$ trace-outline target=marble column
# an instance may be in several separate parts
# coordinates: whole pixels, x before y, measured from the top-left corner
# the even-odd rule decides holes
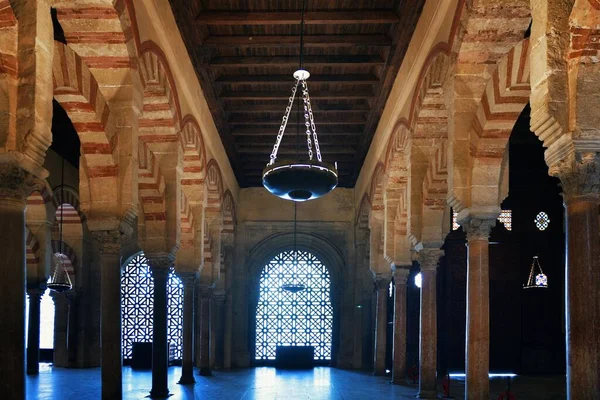
[[[489,237],[491,230],[496,225],[496,219],[471,217],[462,227],[466,229],[468,254],[467,259],[467,288],[466,321],[466,341],[465,358],[466,366],[465,399],[489,399],[489,351],[490,341],[489,318]]]
[[[182,350],[183,354],[182,365],[182,374],[178,384],[195,384],[195,380],[193,376],[194,329],[195,313],[194,294],[195,284],[197,277],[197,273],[189,272],[184,273],[178,273],[183,283],[184,287],[183,312],[183,343]]]
[[[393,275],[394,279],[395,294],[394,301],[394,314],[393,337],[393,357],[392,384],[406,384],[406,337],[407,333],[406,329],[407,307],[407,281],[409,274],[411,265],[395,266]]]
[[[0,234],[3,251],[1,259],[0,278],[2,285],[0,292],[0,320],[2,324],[0,331],[0,392],[5,399],[25,399],[25,393],[25,293],[26,261],[25,209],[27,196],[33,191],[35,178],[27,172],[15,166],[7,164],[0,164]]]
[[[27,292],[29,303],[28,339],[27,344],[27,368],[26,370],[28,375],[38,375],[39,371],[39,353],[40,331],[40,306],[41,298],[45,291],[45,287],[38,287],[28,288]]]
[[[556,175],[560,176],[566,214],[566,327],[567,359],[567,398],[571,400],[582,399],[600,399],[600,243],[599,236],[600,228],[598,211],[600,203],[600,155],[596,153],[577,154],[571,162],[561,166]]]
[[[375,284],[377,292],[376,325],[374,360],[374,375],[383,376],[386,372],[386,350],[387,328],[387,300],[389,296],[389,286],[391,279],[391,274],[376,274],[375,279]]]
[[[212,287],[201,284],[199,293],[200,303],[200,352],[199,375],[204,376],[213,376],[210,367],[210,305],[211,301]]]
[[[215,314],[214,319],[215,324],[213,331],[214,335],[212,337],[214,338],[215,354],[214,362],[215,368],[221,369],[224,367],[225,333],[225,306],[226,294],[222,289],[213,293]]]
[[[65,293],[61,293],[50,291],[50,295],[54,304],[54,330],[53,353],[53,366],[65,368],[68,367],[68,354],[67,341],[69,305]]]
[[[121,290],[120,285],[121,277],[120,248],[122,236],[118,230],[91,231],[100,251],[101,269],[100,291],[101,295],[101,372],[102,400],[122,399],[122,360],[121,337]]]
[[[148,260],[154,283],[153,335],[152,356],[152,387],[150,393],[150,398],[164,398],[169,397],[168,380],[168,339],[167,334],[168,330],[167,323],[167,281],[170,267],[173,263],[173,258],[166,256],[156,257],[148,256]]]
[[[422,279],[420,302],[420,327],[419,350],[419,389],[418,398],[429,399],[437,399],[437,316],[436,283],[437,267],[440,259],[443,255],[443,251],[436,248],[425,248],[419,252],[419,261]]]

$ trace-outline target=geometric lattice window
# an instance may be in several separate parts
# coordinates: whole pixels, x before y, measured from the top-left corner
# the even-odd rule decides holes
[[[541,231],[543,231],[548,228],[550,222],[550,218],[549,217],[546,213],[542,211],[542,212],[538,213],[534,220],[535,222],[536,227]]]
[[[286,251],[275,256],[264,268],[260,277],[259,299],[256,315],[256,360],[275,360],[276,346],[314,346],[314,360],[331,360],[333,312],[330,296],[330,275],[325,265],[311,253],[303,251]],[[288,283],[304,285],[304,289],[295,293],[281,288]]]
[[[461,227],[460,226],[457,221],[458,214],[455,212],[453,212],[452,219],[452,231],[457,230]]]
[[[502,223],[507,230],[510,231],[512,230],[512,211],[510,210],[501,210],[501,212],[497,219],[498,221]]]
[[[151,342],[153,337],[153,309],[154,281],[147,260],[143,254],[139,254],[127,265],[121,279],[122,340],[122,352],[125,360],[131,359],[132,353],[132,346],[134,342]],[[168,343],[175,345],[175,359],[180,360],[182,356],[183,310],[183,284],[175,274],[172,266],[167,281]]]

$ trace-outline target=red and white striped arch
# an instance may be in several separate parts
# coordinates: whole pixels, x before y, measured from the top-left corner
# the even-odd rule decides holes
[[[132,85],[132,70],[137,69],[137,48],[139,48],[139,36],[137,28],[134,8],[131,0],[89,0],[83,1],[61,0],[55,0],[52,5],[57,11],[58,20],[63,30],[67,44],[81,57],[99,81],[101,90],[110,103],[115,96],[122,96],[122,92]]]
[[[207,218],[210,220],[221,217],[222,210],[223,190],[223,183],[220,169],[215,159],[211,159],[207,166],[207,175],[206,179],[207,195],[207,201],[206,210]]]
[[[26,231],[26,261],[27,269],[33,271],[37,271],[39,266],[39,251],[40,247],[36,237],[27,226]]]
[[[17,47],[18,43],[17,38],[17,21],[10,4],[8,0],[0,0],[0,85],[3,89],[0,92],[0,106],[4,111],[0,116],[0,148],[14,149],[16,137],[17,83]]]
[[[236,214],[234,201],[231,193],[228,189],[223,196],[223,225],[222,234],[234,234],[236,221]]]

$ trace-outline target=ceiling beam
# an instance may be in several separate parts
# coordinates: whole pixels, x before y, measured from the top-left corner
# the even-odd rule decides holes
[[[297,11],[283,12],[239,12],[217,11],[202,11],[196,18],[197,23],[204,25],[227,25],[231,26],[248,25],[281,25],[300,24],[302,16],[301,12]],[[374,11],[309,11],[305,13],[304,18],[305,24],[310,25],[353,24],[390,24],[397,23],[400,19],[393,11],[385,10]]]
[[[225,108],[225,112],[232,114],[239,113],[274,113],[280,117],[282,117],[286,106],[284,101],[279,104],[254,104],[244,103],[233,105],[229,105]],[[313,113],[317,114],[334,113],[342,113],[369,112],[370,110],[369,104],[365,103],[339,103],[329,104],[321,102],[313,104],[312,103]],[[295,108],[291,111],[294,112]]]
[[[266,84],[286,84],[293,85],[294,79],[291,74],[254,75],[248,74],[242,75],[222,75],[216,79],[216,83],[227,84],[255,84],[260,83],[261,85]],[[308,81],[309,84],[314,83],[331,83],[374,84],[379,82],[379,78],[373,74],[329,74],[321,75],[317,74],[311,76]]]
[[[291,89],[290,92],[249,91],[224,91],[220,94],[219,98],[223,100],[264,100],[289,99],[291,93]],[[310,92],[310,99],[367,99],[373,97],[373,90],[362,90],[353,90],[337,91],[333,92],[328,90]]]
[[[338,125],[332,126],[325,126],[317,130],[318,135],[345,136],[361,136],[364,134],[364,130],[360,126],[352,125],[348,126]],[[269,136],[275,138],[277,132],[268,128],[244,127],[238,127],[231,130],[231,135],[235,137],[240,136]]]
[[[294,67],[298,65],[298,56],[251,56],[247,57],[241,56],[215,57],[210,61],[210,67],[236,68],[245,67]],[[385,65],[385,61],[380,55],[346,55],[324,56],[310,56],[304,56],[303,61],[304,65],[315,67],[336,65],[337,66],[350,66],[359,64],[361,66]]]
[[[237,117],[233,117],[228,120],[229,125],[274,125],[278,126],[281,125],[283,113],[280,116],[271,118],[262,118],[258,119],[254,118]],[[341,119],[339,118],[334,119],[326,118],[322,118],[315,122],[320,126],[327,125],[361,125],[366,124],[367,120],[361,116],[346,116]],[[288,121],[288,127],[293,128],[299,121],[295,118],[290,118]],[[300,122],[302,126],[301,130],[304,130],[304,117],[300,117]]]
[[[206,47],[233,47],[237,48],[244,47],[290,47],[299,48],[300,42],[300,36],[282,35],[240,36],[208,36],[201,44]],[[391,40],[387,35],[382,34],[378,35],[304,35],[304,48],[311,48],[348,47],[353,47],[362,45],[367,46],[391,46]]]

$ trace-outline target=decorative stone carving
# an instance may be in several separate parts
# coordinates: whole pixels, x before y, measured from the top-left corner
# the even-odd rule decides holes
[[[467,241],[478,240],[489,240],[489,236],[492,228],[496,225],[496,219],[487,219],[471,218],[462,224],[464,230],[466,231]]]
[[[102,254],[119,254],[122,242],[124,240],[124,236],[120,230],[100,230],[96,231],[91,232],[95,240],[99,245],[99,249]]]
[[[393,275],[395,286],[406,285],[410,271],[410,265],[406,266],[395,266],[394,269]]]
[[[170,269],[174,262],[174,258],[170,255],[147,255],[147,257],[151,272],[153,273],[153,275],[164,273],[165,277],[167,275]]]
[[[568,200],[574,197],[586,195],[600,195],[600,152],[573,152],[563,159],[551,166],[549,171],[550,175],[560,178],[564,199]]]
[[[5,198],[10,198],[23,201],[35,190],[41,190],[44,186],[43,181],[27,171],[15,165],[6,163],[2,163],[0,166],[0,197]]]
[[[391,274],[386,274],[376,273],[378,274],[374,274],[374,279],[375,285],[377,290],[388,290],[391,279]]]
[[[424,271],[432,270],[436,270],[439,263],[440,258],[444,255],[444,251],[440,249],[432,248],[423,248],[418,254],[418,261],[420,265],[421,270]]]

